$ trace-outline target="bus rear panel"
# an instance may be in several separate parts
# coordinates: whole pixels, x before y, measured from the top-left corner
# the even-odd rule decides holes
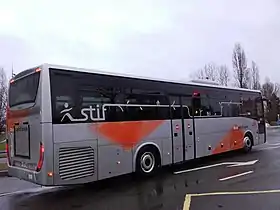
[[[8,98],[7,115],[7,143],[6,150],[7,154],[8,170],[9,175],[38,184],[45,185],[52,185],[52,170],[46,171],[49,164],[49,169],[52,169],[53,162],[52,161],[52,150],[52,143],[51,134],[47,140],[47,137],[51,130],[47,128],[52,128],[48,124],[43,122],[42,113],[42,104],[44,100],[42,97],[42,92],[44,89],[42,86],[42,76],[43,72],[41,67],[26,70],[18,74],[10,81]],[[44,161],[47,157],[48,161]]]

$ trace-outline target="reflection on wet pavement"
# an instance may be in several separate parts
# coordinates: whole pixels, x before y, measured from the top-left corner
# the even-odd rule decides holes
[[[36,194],[26,194],[13,196],[13,201],[10,200],[10,205],[9,209],[19,210],[22,209],[38,209],[42,210],[50,208],[54,210],[59,209],[98,209],[115,210],[119,209],[124,210],[128,209],[139,210],[148,209],[146,210],[182,209],[183,205],[184,197],[190,184],[187,180],[182,179],[184,182],[178,182],[181,177],[170,176],[167,172],[166,174],[157,176],[146,181],[132,178],[132,176],[128,176],[100,183],[64,189]],[[192,184],[198,185],[200,183],[195,180]]]
[[[237,154],[226,156],[223,158],[210,158],[204,163],[194,166],[197,167],[215,163],[231,161],[247,161],[257,159],[261,160],[257,164],[250,166],[228,168],[224,166],[175,175],[172,170],[165,169],[153,178],[146,179],[142,180],[131,175],[121,177],[87,185],[47,190],[40,192],[33,192],[18,194],[12,196],[0,197],[0,210],[70,210],[74,209],[83,210],[165,210],[182,210],[186,194],[213,192],[221,192],[271,189],[278,187],[280,182],[279,174],[280,170],[279,166],[280,154],[279,149],[275,150],[255,151],[248,155]],[[248,207],[243,206],[242,196],[234,195],[232,200],[225,196],[215,197],[215,201],[209,203],[213,209],[228,209],[229,205],[237,208],[236,204],[240,205],[241,209],[250,209],[251,205],[258,207],[257,202],[258,198],[254,199],[247,195]],[[206,204],[214,197],[209,196],[207,197],[197,197],[192,200],[191,210],[202,209],[209,209]],[[253,169],[254,173],[247,176],[220,182],[220,178],[240,173]],[[189,163],[176,170],[183,170],[193,165]],[[278,207],[276,203],[278,197],[274,194],[273,207]],[[277,141],[279,137],[274,137]],[[223,202],[218,199],[223,199]]]

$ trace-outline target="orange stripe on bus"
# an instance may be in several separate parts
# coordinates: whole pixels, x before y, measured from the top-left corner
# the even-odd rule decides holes
[[[12,128],[13,128],[15,123],[19,123],[23,121],[23,119],[29,115],[29,110],[21,110],[11,111],[8,107],[7,110],[7,115],[6,124],[8,131]]]
[[[98,132],[109,140],[119,144],[126,148],[130,148],[149,135],[159,127],[164,121],[162,120],[158,120],[156,121],[144,121],[122,122],[114,122],[100,123],[97,130]]]
[[[244,131],[240,129],[236,129],[238,130],[232,128],[223,138],[213,151],[213,154],[217,154],[228,151],[242,148],[243,147],[243,143]],[[221,146],[222,145],[224,146]]]

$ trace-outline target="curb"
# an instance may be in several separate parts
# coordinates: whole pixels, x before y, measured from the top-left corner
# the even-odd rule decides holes
[[[3,170],[1,171],[0,172],[0,177],[7,177],[8,175],[8,171],[7,170]]]

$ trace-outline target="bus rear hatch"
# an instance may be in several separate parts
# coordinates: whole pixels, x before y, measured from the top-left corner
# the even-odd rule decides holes
[[[43,145],[41,140],[42,136],[40,120],[40,101],[37,96],[38,92],[40,76],[40,68],[32,69],[24,71],[18,75],[12,80],[10,81],[9,94],[9,100],[7,112],[7,127],[8,131],[7,154],[9,163],[14,166],[31,170],[36,171],[40,170],[43,164],[42,159]]]

